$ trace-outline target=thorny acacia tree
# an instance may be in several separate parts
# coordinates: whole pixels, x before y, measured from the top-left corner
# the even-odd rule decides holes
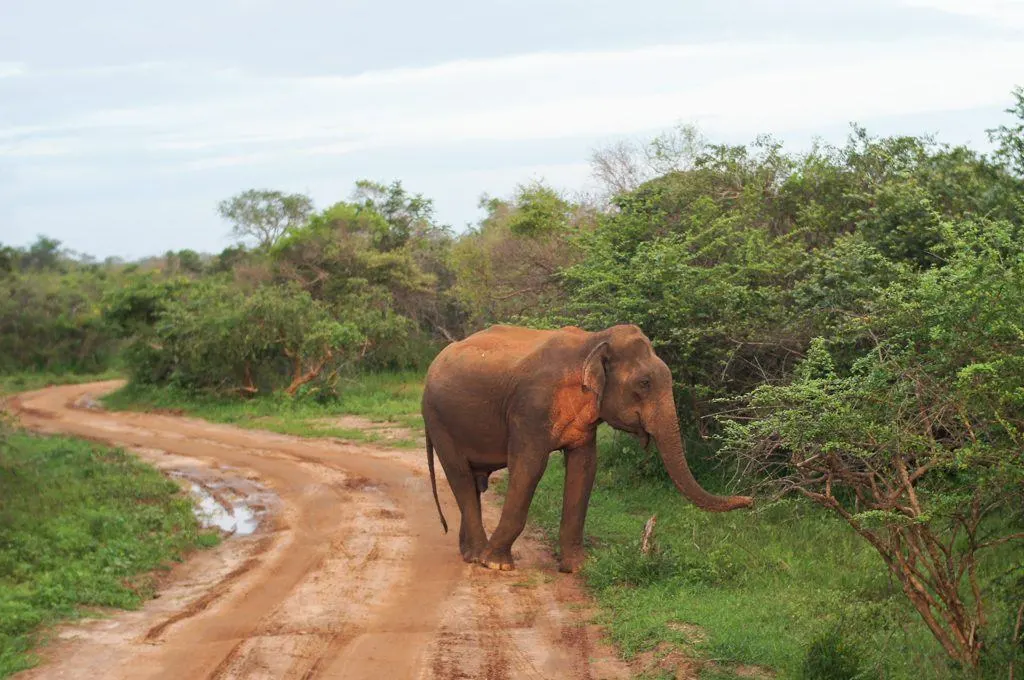
[[[1024,535],[1024,307],[1024,255],[1017,246],[1020,231],[1004,222],[945,228],[945,237],[937,250],[946,265],[891,284],[860,322],[854,345],[867,348],[848,365],[837,363],[824,338],[815,340],[790,385],[762,385],[746,397],[753,421],[730,425],[726,438],[732,450],[783,492],[795,492],[837,513],[876,549],[914,607],[951,658],[968,668],[978,668],[987,652],[1002,645],[1008,664],[1019,653],[1021,614],[1024,609],[1024,567],[1013,555]],[[1001,584],[1001,593],[983,593],[984,584]],[[833,349],[843,342],[832,337]]]

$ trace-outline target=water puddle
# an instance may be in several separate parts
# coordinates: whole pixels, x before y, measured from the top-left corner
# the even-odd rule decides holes
[[[178,470],[170,473],[189,482],[189,491],[196,501],[194,513],[204,528],[216,527],[227,533],[240,536],[251,535],[258,529],[271,501],[269,492],[251,481],[242,479],[232,480],[232,484],[198,475],[196,470]]]
[[[229,510],[216,500],[210,492],[198,484],[192,483],[191,492],[198,500],[195,510],[195,514],[205,528],[215,526],[226,532],[241,535],[248,535],[253,533],[259,524],[256,514],[244,502],[238,503],[232,503]]]

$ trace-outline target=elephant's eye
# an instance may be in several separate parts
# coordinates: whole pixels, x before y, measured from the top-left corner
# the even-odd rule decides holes
[[[638,385],[643,390],[649,389],[651,383],[649,378],[645,377],[639,380]]]

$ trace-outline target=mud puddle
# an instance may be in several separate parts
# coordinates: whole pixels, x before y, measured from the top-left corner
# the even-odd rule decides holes
[[[194,513],[204,528],[215,527],[230,535],[245,536],[255,533],[268,514],[268,508],[274,501],[273,494],[258,484],[249,480],[237,478],[230,481],[216,480],[200,476],[193,470],[171,470],[167,473],[185,484],[190,494],[195,500]]]

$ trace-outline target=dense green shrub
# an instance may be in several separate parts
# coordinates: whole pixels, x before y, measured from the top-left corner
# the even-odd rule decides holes
[[[0,276],[0,372],[35,371],[97,372],[107,369],[113,362],[119,349],[119,335],[102,314],[101,301],[104,291],[117,282],[107,272],[86,268],[76,268],[66,271],[19,271]]]
[[[814,336],[826,336],[831,343],[888,284],[945,264],[949,224],[998,223],[1008,238],[1019,239],[1024,215],[1018,198],[1024,185],[993,161],[965,148],[940,145],[923,138],[871,138],[858,129],[844,148],[819,147],[804,155],[787,155],[768,138],[750,147],[707,146],[695,159],[691,168],[657,178],[615,199],[616,210],[603,216],[596,231],[578,240],[584,256],[562,272],[568,303],[561,309],[547,309],[537,315],[542,323],[572,323],[595,329],[618,323],[637,323],[648,333],[684,388],[688,412],[707,413],[714,398],[739,395],[762,383],[787,380]]]
[[[282,389],[294,394],[299,388],[316,381],[330,382],[344,363],[356,357],[365,338],[355,324],[335,321],[323,305],[295,286],[262,286],[248,292],[224,280],[210,279],[187,287],[177,297],[164,301],[151,326],[136,338],[126,357],[133,378],[142,382],[163,382],[191,389],[209,389],[252,393]]]
[[[1008,567],[1021,559],[1024,494],[1024,458],[1021,453],[1024,424],[1024,254],[1012,223],[982,221],[940,225],[932,249],[944,264],[898,279],[880,292],[838,344],[863,345],[861,352],[841,358],[830,353],[825,338],[816,339],[788,385],[761,385],[746,398],[753,420],[729,422],[729,446],[774,486],[801,494],[838,513],[881,554],[892,573],[951,657],[972,668],[980,663],[987,635],[1007,635],[987,629],[986,621],[1005,618],[1003,608],[1016,610],[1015,601],[1002,601],[993,588]]]
[[[866,669],[860,651],[849,642],[839,626],[832,626],[813,640],[809,646],[799,676],[799,680],[868,680],[879,677],[876,672]]]

